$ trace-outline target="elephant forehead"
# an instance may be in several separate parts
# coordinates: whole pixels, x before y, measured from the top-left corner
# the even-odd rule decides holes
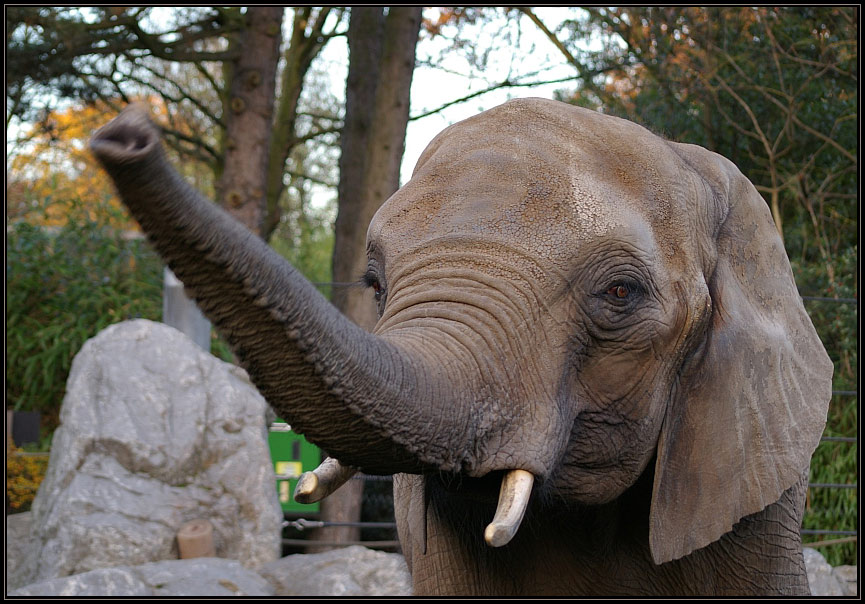
[[[376,218],[383,235],[411,242],[446,235],[479,235],[489,237],[501,236],[511,240],[515,237],[533,237],[538,243],[577,237],[586,238],[603,234],[622,223],[622,213],[625,206],[610,184],[568,167],[563,170],[532,156],[538,153],[516,149],[512,154],[484,148],[459,155],[458,160],[417,175],[383,207]]]
[[[573,116],[566,110],[566,118],[539,120],[537,115],[506,112],[492,115],[492,119],[467,120],[444,131],[425,151],[411,180],[380,209],[370,228],[370,236],[384,249],[398,254],[440,237],[459,236],[478,238],[507,245],[564,264],[580,244],[633,228],[636,221],[674,231],[680,215],[673,206],[681,196],[676,181],[678,167],[664,141],[633,124],[605,116],[596,124],[597,114]]]

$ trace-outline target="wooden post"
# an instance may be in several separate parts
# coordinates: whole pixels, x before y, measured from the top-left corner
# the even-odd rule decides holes
[[[185,559],[201,557],[216,557],[216,553],[213,538],[213,526],[207,519],[197,519],[186,523],[178,530],[177,536],[179,555],[180,559]]]

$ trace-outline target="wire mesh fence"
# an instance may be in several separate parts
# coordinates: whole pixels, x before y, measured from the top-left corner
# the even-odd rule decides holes
[[[833,426],[828,426],[812,459],[811,479],[806,502],[806,519],[801,531],[806,547],[823,548],[824,553],[858,542],[858,474],[854,463],[846,463],[846,473],[833,468],[831,481],[815,479],[814,475],[825,475],[823,464],[845,467],[839,460],[847,458],[857,459],[858,433],[838,434]],[[838,322],[855,322],[850,328],[855,334],[858,323],[858,298],[853,298],[802,295],[806,308],[813,317],[818,314],[831,313],[831,320]],[[858,426],[858,408],[856,404],[858,389],[833,389],[829,417],[841,414],[847,409],[851,409],[854,415],[853,425]],[[832,358],[840,358],[843,343],[824,337],[824,345]]]

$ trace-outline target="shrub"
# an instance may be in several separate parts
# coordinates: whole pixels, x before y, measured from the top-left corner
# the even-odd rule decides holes
[[[69,219],[63,226],[42,227],[31,213],[26,221],[18,221],[7,228],[7,318],[7,368],[6,394],[7,406],[17,410],[39,411],[43,416],[43,426],[49,431],[55,427],[72,359],[86,341],[108,325],[131,318],[159,319],[161,315],[162,264],[143,239],[133,237],[116,227],[118,210],[107,203],[96,211],[73,202],[68,205]],[[53,204],[47,201],[42,209],[46,213]]]
[[[7,506],[8,513],[15,513],[28,511],[41,483],[44,479],[48,464],[48,455],[29,455],[12,445],[7,452],[6,470]]]

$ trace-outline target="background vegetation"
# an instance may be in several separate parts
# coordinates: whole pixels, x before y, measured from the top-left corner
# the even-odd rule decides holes
[[[703,145],[733,160],[762,193],[784,240],[805,305],[835,365],[834,390],[825,437],[858,438],[858,9],[854,7],[645,7],[566,9],[555,23],[532,8],[452,8],[427,11],[418,52],[420,66],[442,67],[447,57],[461,57],[464,71],[481,78],[498,52],[510,52],[514,67],[532,62],[516,52],[518,38],[530,30],[546,38],[559,63],[573,70],[557,94],[558,99],[631,119],[671,139]],[[85,340],[110,323],[137,316],[160,318],[161,267],[143,242],[127,235],[137,229],[115,205],[110,188],[84,148],[84,140],[116,107],[133,98],[148,98],[166,132],[176,164],[197,187],[214,194],[223,169],[230,69],[232,37],[243,28],[234,9],[185,8],[160,33],[148,21],[152,9],[105,7],[86,24],[79,10],[19,7],[7,12],[7,125],[21,123],[7,162],[7,406],[43,411],[49,431],[55,423],[71,359]],[[275,199],[267,227],[270,243],[315,282],[330,282],[341,106],[315,59],[326,44],[346,33],[347,11],[287,10],[294,36],[285,38],[276,105],[292,117],[273,169],[286,175],[268,190]],[[858,530],[858,488],[810,488],[804,528],[847,532]],[[811,483],[856,485],[858,478],[858,442],[827,440],[818,447],[812,462]],[[453,95],[453,102],[479,98],[496,88],[525,86],[543,80],[542,68],[532,68]],[[858,547],[847,535],[805,535],[805,542],[838,541],[821,549],[831,564],[856,564]],[[47,94],[79,100],[70,108],[53,110],[36,102]],[[328,203],[313,203],[330,190]]]
[[[111,222],[123,219],[117,209],[109,205],[85,207],[73,198],[55,202],[49,199],[37,212],[41,220],[50,221],[52,215],[61,211],[71,218],[63,224],[47,228],[33,222],[36,212],[29,213],[30,219],[15,221],[7,231],[7,260],[6,269],[7,301],[6,330],[7,406],[17,410],[40,411],[48,431],[55,427],[72,359],[86,340],[113,323],[139,317],[158,321],[161,316],[162,264],[137,233],[117,229]]]

